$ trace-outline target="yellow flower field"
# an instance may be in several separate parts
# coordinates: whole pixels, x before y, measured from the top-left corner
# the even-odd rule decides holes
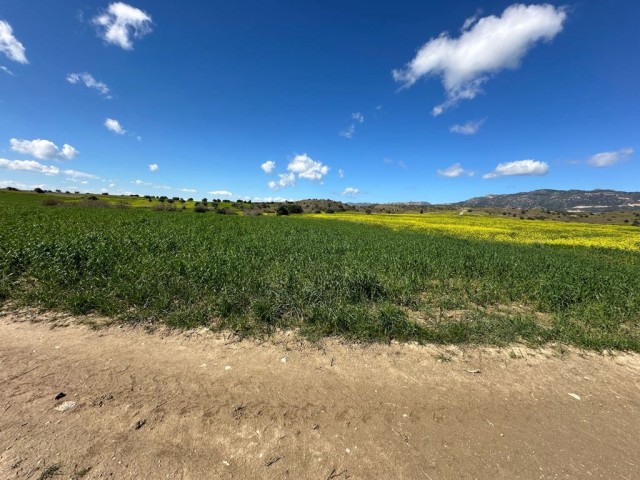
[[[640,228],[631,226],[586,224],[554,221],[530,220],[485,216],[452,212],[439,212],[422,214],[375,214],[371,215],[350,213],[316,214],[309,216],[318,219],[334,219],[388,227],[394,229],[419,229],[452,235],[464,238],[514,243],[532,244],[536,243],[543,244],[595,247],[640,251]]]

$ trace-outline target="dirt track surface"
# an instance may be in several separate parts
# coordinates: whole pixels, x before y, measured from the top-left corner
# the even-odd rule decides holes
[[[65,327],[52,328],[52,323],[32,323],[9,314],[0,317],[0,479],[41,478],[48,468],[59,466],[55,478],[137,478],[205,479],[210,478],[374,479],[523,478],[575,478],[640,479],[640,356],[624,354],[609,356],[556,349],[532,350],[520,347],[499,349],[424,347],[409,345],[348,346],[332,340],[315,347],[286,336],[260,344],[250,341],[235,343],[205,331],[146,333],[142,328],[110,327],[96,331],[68,320]],[[69,400],[76,406],[63,412],[54,409]],[[55,401],[59,391],[67,396]]]

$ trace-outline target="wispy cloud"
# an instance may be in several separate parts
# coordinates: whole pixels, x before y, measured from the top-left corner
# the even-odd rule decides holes
[[[634,151],[632,148],[625,148],[617,151],[603,152],[592,156],[587,160],[587,164],[594,167],[607,167],[612,166],[625,160],[629,158],[633,155]]]
[[[145,12],[122,2],[116,2],[110,4],[106,12],[93,18],[93,23],[98,27],[101,38],[106,42],[120,47],[126,50],[133,50],[133,39],[139,39],[151,32],[152,17]]]
[[[119,135],[122,135],[126,133],[126,131],[119,122],[118,120],[107,118],[104,123],[104,126],[111,131]]]
[[[271,160],[267,160],[269,161],[264,162],[260,167],[265,173],[270,174],[273,172],[276,166],[276,162]]]
[[[7,74],[9,75],[14,76],[13,72],[6,67],[0,65],[0,70],[1,70]]]
[[[11,150],[21,153],[26,154],[39,159],[54,160],[70,160],[76,157],[79,153],[75,148],[65,143],[61,149],[59,149],[56,144],[48,140],[41,139],[27,140],[13,138],[10,140]]]
[[[0,20],[0,52],[4,53],[8,58],[19,63],[26,64],[28,63],[25,48],[21,42],[17,40],[13,34],[13,30],[10,24],[4,20]]]
[[[347,128],[339,132],[339,135],[346,138],[351,139],[355,134],[355,126],[354,124],[350,124]]]
[[[233,193],[229,191],[223,190],[216,190],[212,191],[209,191],[208,193],[215,196],[224,197],[232,197],[233,195]]]
[[[536,176],[545,175],[549,170],[549,165],[545,162],[528,159],[529,160],[524,160],[502,163],[497,166],[494,171],[483,175],[483,179],[491,179],[506,176],[516,176],[521,175]]]
[[[456,124],[450,127],[450,132],[465,135],[473,135],[477,133],[482,125],[485,121],[484,119],[477,121],[469,121],[463,124]]]
[[[430,40],[420,48],[414,59],[401,69],[397,69],[392,72],[394,79],[408,88],[421,78],[429,75],[440,76],[447,95],[445,102],[435,107],[432,112],[434,116],[440,115],[444,110],[455,105],[462,99],[472,99],[482,91],[482,86],[491,76],[504,69],[513,69],[518,67],[522,59],[535,44],[541,41],[549,41],[562,31],[567,15],[565,8],[557,8],[549,4],[539,5],[528,5],[516,4],[507,8],[500,17],[489,16],[478,19],[474,17],[466,21],[459,38],[452,38],[446,32]]]
[[[339,178],[344,178],[345,174],[344,170],[343,169],[339,169],[337,173]]]
[[[39,162],[32,160],[10,160],[0,158],[0,168],[15,171],[24,171],[42,174],[50,176],[63,175],[76,179],[98,179],[101,178],[95,175],[70,169],[62,170],[55,166],[49,165],[45,165]]]
[[[460,163],[454,163],[454,164],[445,169],[437,170],[438,176],[451,178],[455,178],[463,176],[474,176],[475,174],[474,172],[466,170],[462,167]]]
[[[153,164],[149,164],[148,167],[151,172],[155,172],[159,170],[159,166],[155,163],[151,163]]]
[[[394,165],[402,169],[406,169],[407,167],[406,163],[402,160],[395,160],[391,158],[385,157],[382,162],[388,165]]]
[[[105,83],[98,81],[89,73],[83,72],[85,73],[72,73],[68,74],[66,78],[68,82],[74,85],[80,83],[84,84],[87,88],[96,90],[102,95],[106,98],[111,98],[109,94],[110,93],[110,89]]]
[[[352,123],[348,125],[345,129],[339,132],[339,135],[345,138],[352,139],[356,132],[356,124],[363,124],[365,119],[363,114],[359,112],[353,112],[351,116]]]
[[[187,188],[183,188],[179,190],[182,192],[189,193],[197,193],[197,190],[195,189]]]

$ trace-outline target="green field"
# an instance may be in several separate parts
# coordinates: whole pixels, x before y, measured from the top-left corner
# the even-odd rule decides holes
[[[594,349],[624,349],[640,351],[640,253],[636,250],[563,245],[510,243],[462,237],[427,228],[389,228],[375,222],[356,222],[307,216],[256,216],[200,214],[189,211],[168,212],[137,208],[78,208],[41,205],[42,197],[0,191],[0,299],[11,308],[26,306],[83,314],[93,312],[129,322],[155,322],[180,327],[204,326],[233,331],[243,336],[269,333],[277,329],[293,329],[310,339],[332,336],[365,341],[412,340],[423,342],[497,344],[520,342],[539,344],[556,341]]]

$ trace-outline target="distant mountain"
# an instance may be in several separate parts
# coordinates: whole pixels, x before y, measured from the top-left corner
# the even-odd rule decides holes
[[[491,195],[473,198],[456,204],[464,207],[524,208],[528,209],[533,208],[547,209],[554,211],[569,211],[598,212],[610,210],[640,210],[640,192],[626,192],[610,190],[594,190],[590,191],[578,190],[556,190],[545,189],[513,194]]]

